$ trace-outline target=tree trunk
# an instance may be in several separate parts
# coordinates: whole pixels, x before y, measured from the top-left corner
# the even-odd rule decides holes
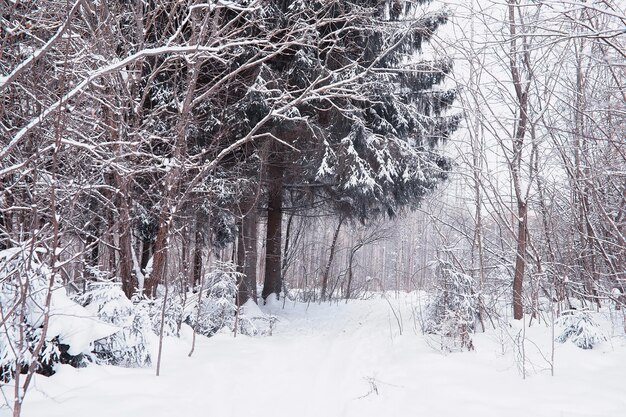
[[[201,282],[202,270],[202,253],[204,241],[203,242],[202,234],[198,227],[198,224],[196,224],[195,238],[195,242],[193,252],[193,287],[195,288],[199,286]]]
[[[85,240],[85,246],[84,263],[92,268],[96,268],[98,266],[100,251],[99,253],[100,229],[101,216],[97,215],[99,207],[95,198],[92,198],[89,205],[89,210],[93,217],[87,229]],[[93,272],[85,268],[85,277],[95,278]],[[82,285],[86,285],[85,280]]]
[[[8,249],[11,245],[10,240],[12,228],[11,214],[8,213],[0,212],[0,250]],[[3,193],[6,194],[3,208],[8,208],[13,206],[13,199],[10,193]],[[5,181],[2,181],[2,186],[4,190],[5,185]]]
[[[130,191],[130,178],[116,171],[113,175],[114,180],[120,196],[116,199],[119,214],[119,218],[117,222],[117,230],[119,234],[119,256],[117,264],[118,268],[118,272],[122,285],[122,289],[126,296],[130,299],[136,290],[136,285],[135,280],[132,274],[132,254],[131,217],[129,201]],[[119,139],[117,125],[117,121],[110,107],[106,106],[104,108],[105,119],[109,128],[109,133],[112,139]],[[116,147],[116,151],[120,157],[123,153],[122,147],[119,143]]]
[[[529,122],[528,109],[528,91],[532,72],[530,67],[530,55],[525,37],[518,36],[517,29],[518,24],[515,15],[517,4],[514,0],[508,0],[508,14],[510,37],[510,49],[509,53],[510,69],[519,112],[513,140],[513,153],[509,168],[513,183],[517,205],[517,212],[518,232],[516,238],[517,244],[515,268],[513,284],[513,305],[514,319],[523,319],[523,301],[522,296],[523,284],[526,262],[527,230],[527,196],[530,189],[530,184],[526,190],[522,192],[521,175],[521,166],[524,141]],[[526,70],[525,79],[522,81],[522,73],[520,69],[520,63]],[[522,44],[521,51],[518,45],[519,40]]]
[[[140,268],[143,274],[147,274],[147,267],[149,262],[152,255],[152,251],[154,242],[148,238],[144,238],[142,241],[142,248],[140,264]]]
[[[522,202],[518,202],[518,224],[517,245],[515,269],[513,284],[513,303],[514,319],[518,320],[523,318],[523,301],[522,299],[523,283],[526,261],[526,251],[527,237],[526,233],[527,229],[527,205]]]
[[[292,232],[292,228],[294,213],[292,212],[289,216],[286,226],[285,235],[285,241],[283,249],[282,270],[281,274],[284,278],[286,276],[286,272],[289,266],[290,260],[291,240]]]
[[[351,290],[353,278],[353,260],[356,253],[360,248],[360,246],[357,246],[352,249],[349,256],[348,267],[348,277],[345,294],[346,304],[351,295]]]
[[[282,189],[283,167],[271,164],[268,168],[269,190],[268,194],[267,223],[266,250],[265,276],[262,296],[265,301],[271,293],[279,295],[282,287],[282,252],[281,248],[282,232]]]
[[[182,208],[182,204],[189,195],[181,195],[180,188],[183,177],[183,170],[181,166],[175,165],[166,174],[163,183],[165,192],[161,196],[161,208],[158,218],[158,229],[154,247],[153,266],[151,273],[145,281],[145,294],[149,297],[156,297],[156,289],[159,282],[163,280],[167,286],[166,268],[169,248],[171,231],[175,214]],[[190,120],[189,116],[192,109],[192,103],[199,72],[199,63],[196,62],[189,68],[185,83],[186,89],[184,98],[180,105],[175,139],[172,152],[175,161],[184,161],[187,155],[187,128]],[[192,42],[198,41],[195,38]]]
[[[166,265],[169,242],[169,232],[171,220],[168,210],[165,207],[160,214],[158,230],[154,246],[153,262],[152,269],[145,280],[144,294],[148,297],[153,299],[156,295],[156,290],[158,285],[164,277],[166,270]]]
[[[244,234],[243,225],[243,214],[242,217],[236,220],[235,226],[237,229],[237,241],[235,242],[236,258],[236,269],[238,273],[243,273],[245,258]],[[244,285],[242,276],[237,280],[238,290],[242,290],[241,286]]]
[[[191,274],[190,261],[190,234],[187,226],[185,226],[181,235],[181,265],[182,269],[181,278],[181,285],[185,295],[189,290],[189,288],[192,283],[193,279]]]
[[[329,275],[331,266],[333,261],[336,250],[336,245],[341,226],[344,220],[344,216],[340,216],[339,221],[334,233],[331,245],[330,250],[329,258],[325,268],[324,273],[322,280],[321,297],[321,302],[325,301]]]
[[[116,251],[115,248],[116,244],[115,239],[115,227],[116,221],[114,215],[114,210],[106,210],[105,225],[103,229],[105,231],[102,237],[103,237],[107,244],[103,248],[103,262],[105,270],[110,271],[115,271],[117,264],[115,258]],[[116,184],[113,174],[105,176],[107,185],[111,186],[111,189],[115,188]],[[114,193],[105,189],[103,194],[106,200],[109,201],[114,202]]]
[[[136,290],[136,283],[132,273],[132,244],[130,210],[127,198],[128,194],[128,182],[116,174],[118,182],[118,186],[121,192],[119,211],[121,216],[118,223],[119,237],[119,273],[122,283],[122,289],[126,296],[130,299]]]
[[[243,219],[243,228],[244,240],[243,240],[245,256],[245,260],[243,266],[243,272],[246,278],[246,284],[249,298],[252,298],[255,303],[257,302],[257,229],[257,221],[258,217],[256,204],[254,204]]]

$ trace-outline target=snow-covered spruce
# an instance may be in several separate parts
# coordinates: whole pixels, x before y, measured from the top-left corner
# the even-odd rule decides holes
[[[237,291],[237,281],[241,274],[236,271],[236,266],[231,263],[220,263],[215,270],[206,275],[205,280],[207,289],[190,297],[192,301],[185,309],[185,323],[189,324],[198,333],[209,337],[222,330],[233,331],[236,327],[237,333],[249,335],[263,335],[269,333],[273,319],[262,313],[253,301],[249,300],[239,310],[236,303]]]
[[[146,301],[142,301],[134,305],[124,294],[119,284],[103,283],[92,283],[84,294],[77,298],[86,308],[101,320],[118,327],[119,331],[105,338],[100,339],[94,342],[94,348],[93,352],[98,363],[103,363],[131,367],[150,365],[150,361],[149,336],[152,332],[152,322],[150,318],[150,304]]]
[[[161,332],[161,320],[163,320],[163,336],[178,336],[183,322],[195,328],[198,333],[209,337],[223,330],[230,332],[237,328],[238,333],[253,335],[269,333],[272,320],[261,313],[257,306],[251,301],[243,306],[239,315],[236,303],[238,273],[233,264],[219,264],[217,269],[206,276],[207,289],[201,293],[189,293],[185,295],[171,290],[166,298],[163,291],[159,292],[161,296],[153,300],[139,298],[132,301],[126,297],[119,284],[105,283],[92,283],[86,293],[76,298],[93,315],[101,320],[117,327],[118,331],[105,338],[95,341],[93,351],[96,362],[128,367],[141,367],[151,364],[150,349],[150,339]]]
[[[116,332],[118,328],[98,320],[92,313],[69,298],[61,282],[41,260],[48,253],[44,250],[25,245],[0,251],[0,311],[3,325],[0,331],[0,380],[7,381],[13,378],[16,372],[26,372],[34,367],[36,372],[48,375],[54,374],[55,363],[68,363],[74,366],[80,366],[90,360],[95,341],[107,337]]]
[[[425,318],[423,324],[424,333],[439,335],[441,339],[441,349],[447,351],[455,351],[465,349],[474,350],[471,334],[474,332],[476,319],[478,312],[477,304],[478,300],[474,290],[475,282],[471,277],[457,270],[448,261],[440,260],[437,270],[438,284],[433,300],[427,306],[425,310]]]
[[[606,336],[602,331],[598,323],[594,320],[590,311],[586,310],[566,310],[555,321],[555,326],[560,329],[558,334],[554,340],[563,343],[569,340],[578,347],[584,349],[591,349],[599,343],[607,340]]]

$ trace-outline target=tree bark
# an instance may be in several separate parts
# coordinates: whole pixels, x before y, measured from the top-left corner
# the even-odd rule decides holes
[[[256,304],[257,300],[257,234],[257,223],[258,217],[256,204],[254,204],[243,219],[245,259],[243,270],[246,280],[247,288],[249,295]]]
[[[527,205],[522,202],[518,202],[518,223],[517,246],[514,278],[513,283],[513,305],[514,319],[523,319],[523,307],[522,292],[526,261],[525,255],[526,251],[527,237],[526,233],[527,229]]]
[[[92,197],[89,206],[89,211],[93,216],[92,220],[89,225],[86,232],[85,243],[84,263],[93,269],[98,266],[100,251],[99,252],[100,232],[100,227],[101,217],[98,213],[99,209],[96,198]],[[85,268],[85,278],[95,278],[92,272]],[[86,285],[84,280],[82,285]]]
[[[163,209],[160,214],[158,230],[154,246],[153,261],[152,269],[145,279],[144,293],[147,297],[152,298],[156,296],[156,290],[158,285],[162,280],[166,272],[166,265],[169,246],[169,239],[170,225],[172,220],[168,210],[167,209]]]
[[[152,255],[153,243],[152,239],[147,238],[142,239],[142,248],[140,264],[140,268],[142,273],[146,274],[147,270],[146,269]]]
[[[266,244],[266,256],[264,286],[261,294],[265,301],[269,295],[273,293],[279,296],[282,286],[282,216],[282,184],[284,168],[278,165],[270,165],[268,168],[268,177],[269,181],[268,188],[267,229]]]
[[[344,216],[340,216],[339,221],[334,233],[333,238],[330,249],[329,259],[324,270],[324,274],[322,279],[321,298],[321,302],[325,301],[326,297],[326,293],[328,284],[329,275],[332,264],[336,250],[337,241],[341,226],[344,220]]]
[[[517,207],[518,232],[516,237],[517,245],[513,287],[513,307],[514,319],[523,319],[523,301],[522,296],[523,284],[526,262],[527,230],[527,206],[526,199],[530,185],[525,194],[522,190],[521,179],[521,165],[524,141],[529,122],[528,109],[528,90],[530,83],[530,57],[524,36],[520,37],[522,44],[521,52],[517,44],[518,38],[517,28],[518,24],[515,15],[517,4],[514,0],[508,0],[508,12],[510,39],[509,64],[519,112],[513,140],[513,152],[512,159],[509,163],[509,169],[512,177]],[[518,66],[520,62],[526,70],[526,79],[522,81],[522,74]]]
[[[181,268],[182,266],[181,283],[185,294],[189,291],[189,287],[193,284],[193,279],[190,266],[190,259],[191,255],[190,244],[190,234],[187,226],[185,226],[181,235]]]
[[[239,225],[238,248],[237,250],[238,266],[239,271],[243,274],[238,281],[238,305],[242,305],[250,299],[253,299],[256,304],[258,298],[256,297],[257,287],[256,283],[257,271],[256,267],[257,261],[257,220],[256,205],[248,206]]]
[[[119,193],[117,200],[116,198],[119,217],[117,224],[117,231],[119,234],[118,246],[119,245],[117,269],[122,285],[122,289],[125,295],[130,299],[136,290],[136,283],[132,273],[132,252],[131,220],[130,205],[128,200],[130,195],[130,178],[116,171],[113,175],[114,180]],[[113,110],[108,106],[104,106],[105,119],[109,128],[109,132],[111,139],[119,139],[117,124]],[[115,149],[119,156],[123,155],[122,145],[118,144]]]
[[[121,211],[121,218],[119,222],[119,228],[120,232],[119,241],[119,255],[119,272],[122,283],[122,290],[129,299],[133,296],[137,288],[136,281],[132,273],[132,256],[131,247],[132,243],[130,219],[130,213],[126,203],[121,203],[123,207]]]
[[[8,249],[11,245],[10,240],[12,228],[11,214],[2,212],[0,212],[0,250]],[[1,208],[8,208],[13,206],[13,199],[10,193],[3,193],[6,194],[4,203],[5,203],[4,207],[0,207]],[[2,181],[0,184],[2,184],[2,189],[5,190],[5,181]]]
[[[361,248],[363,246],[360,244],[358,244],[352,248],[348,260],[348,277],[345,294],[346,304],[351,295],[353,276],[353,261],[356,254]]]
[[[202,252],[204,243],[201,232],[198,228],[198,224],[196,224],[195,239],[194,247],[193,252],[193,287],[195,288],[199,286],[201,282],[202,268]]]

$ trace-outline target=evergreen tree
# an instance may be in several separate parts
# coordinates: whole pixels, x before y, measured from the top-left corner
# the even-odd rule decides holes
[[[347,218],[367,219],[379,215],[395,215],[402,206],[414,204],[444,176],[448,163],[431,149],[454,128],[458,120],[441,116],[455,93],[433,90],[451,68],[449,61],[419,62],[419,48],[447,18],[445,12],[423,13],[421,7],[429,2],[369,1],[236,0],[228,2],[181,1],[112,2],[80,3],[67,12],[65,3],[55,1],[27,10],[17,4],[6,10],[7,21],[26,21],[26,26],[4,33],[3,69],[9,75],[0,79],[5,124],[1,127],[10,139],[0,152],[3,189],[0,205],[34,207],[30,191],[45,183],[37,175],[50,171],[67,185],[67,197],[49,205],[47,189],[33,195],[39,198],[32,215],[19,209],[4,210],[0,219],[0,247],[8,247],[26,235],[16,225],[28,223],[35,230],[54,217],[49,208],[60,210],[66,245],[78,238],[92,278],[100,268],[121,280],[127,297],[142,286],[150,257],[154,257],[150,274],[145,276],[145,293],[153,297],[158,283],[168,275],[168,248],[184,240],[194,232],[181,227],[211,217],[215,239],[199,239],[195,232],[195,254],[204,241],[227,243],[239,235],[243,243],[239,258],[248,284],[238,302],[254,294],[256,217],[262,206],[267,209],[268,230],[265,295],[281,292],[281,227],[283,210],[323,203]],[[43,28],[32,48],[22,48],[30,26]],[[37,51],[32,60],[22,51]],[[233,226],[242,216],[239,234]],[[65,30],[81,36],[64,36]]]
[[[445,11],[426,13],[423,8],[429,1],[412,2],[396,1],[296,1],[269,1],[262,13],[268,28],[278,36],[297,36],[301,40],[258,68],[246,99],[239,103],[239,108],[251,124],[269,114],[284,102],[290,102],[289,111],[265,124],[264,129],[268,137],[262,161],[264,166],[268,224],[266,265],[263,297],[280,292],[282,284],[281,263],[282,211],[289,208],[289,202],[282,200],[286,189],[297,192],[298,204],[324,201],[343,215],[363,221],[381,215],[395,216],[402,207],[415,205],[445,177],[450,162],[435,151],[435,146],[458,126],[459,117],[447,117],[443,114],[455,98],[455,91],[436,89],[452,67],[449,60],[425,61],[420,58],[421,47],[448,17]]]

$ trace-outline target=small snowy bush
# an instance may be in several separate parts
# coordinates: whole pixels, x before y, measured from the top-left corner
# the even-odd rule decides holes
[[[198,333],[209,337],[221,331],[233,332],[237,326],[237,333],[253,336],[271,333],[270,327],[274,322],[273,317],[267,317],[261,312],[253,301],[248,301],[242,308],[238,317],[238,308],[236,303],[237,291],[237,281],[240,275],[236,270],[236,266],[231,263],[219,263],[217,269],[205,276],[206,290],[201,294],[194,294],[189,305],[185,310],[185,322],[193,328]]]
[[[593,319],[589,310],[568,310],[563,312],[561,316],[556,319],[555,326],[561,329],[555,340],[561,343],[563,343],[569,340],[578,347],[584,349],[591,349],[597,344],[603,341],[607,340],[600,327]]]
[[[145,366],[150,365],[150,359],[148,337],[152,331],[152,325],[149,313],[150,309],[147,303],[142,301],[135,305],[125,296],[119,284],[107,283],[92,283],[84,294],[77,298],[86,308],[103,321],[119,327],[119,331],[107,337],[94,341],[94,352],[97,362],[128,367]]]
[[[38,257],[46,255],[46,251],[26,246],[0,251],[0,315],[2,323],[0,330],[0,379],[6,381],[12,378],[17,371],[33,370],[46,375],[53,375],[56,362],[80,366],[89,360],[95,340],[108,336],[115,332],[116,328],[94,318],[91,313],[69,298],[61,281]]]
[[[223,263],[218,265],[217,269],[208,274],[205,278],[207,288],[203,294],[197,294],[186,314],[186,323],[190,325],[196,332],[210,337],[222,329],[234,330],[237,308],[236,302],[237,290],[237,280],[239,273],[236,272],[235,265],[228,263]]]
[[[37,362],[38,358],[32,357],[32,353],[41,338],[41,332],[38,328],[43,323],[34,316],[38,305],[45,306],[45,291],[48,286],[49,270],[44,266],[39,264],[35,253],[31,253],[25,248],[13,248],[0,251],[0,309],[2,325],[0,329],[0,380],[7,381],[11,379],[18,365],[25,367]],[[45,359],[51,360],[54,356],[54,352],[47,351]]]
[[[437,270],[438,283],[434,299],[426,306],[423,329],[426,333],[439,335],[442,339],[441,344],[442,350],[452,351],[465,348],[473,350],[473,343],[470,335],[474,330],[477,313],[477,297],[474,291],[475,281],[469,276],[454,269],[450,262],[440,261]]]
[[[244,305],[240,307],[238,326],[238,333],[250,336],[271,336],[276,322],[277,322],[277,316],[264,314],[253,300],[248,300]]]
[[[152,324],[152,329],[155,334],[161,334],[161,322],[163,318],[163,336],[178,336],[180,328],[184,318],[184,301],[180,295],[169,293],[166,299],[164,295],[154,300],[142,300],[148,309],[148,313]]]

